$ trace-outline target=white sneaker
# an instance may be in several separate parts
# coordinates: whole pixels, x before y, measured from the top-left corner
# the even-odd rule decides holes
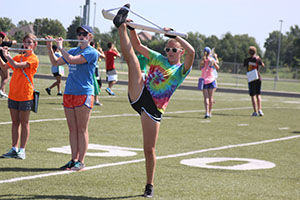
[[[8,98],[8,95],[6,94],[1,90],[0,91],[0,97]]]
[[[259,110],[258,112],[259,116],[264,116],[264,112],[263,114],[262,110]]]

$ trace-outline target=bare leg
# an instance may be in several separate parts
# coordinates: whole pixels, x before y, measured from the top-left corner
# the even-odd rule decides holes
[[[261,108],[262,106],[261,99],[261,95],[256,95],[257,100],[257,104],[258,110],[259,110],[263,109]]]
[[[208,89],[203,89],[203,93],[204,101],[205,112],[208,113],[209,109],[209,98]]]
[[[217,88],[212,88],[214,89],[208,89],[209,104],[208,108],[209,112],[210,117],[212,114],[212,108],[214,100],[213,99],[213,95],[216,89]]]
[[[113,86],[115,83],[116,85],[116,81],[111,81],[108,83],[108,86],[111,90]]]
[[[18,147],[19,139],[20,132],[19,132],[21,121],[20,123],[19,115],[19,111],[15,109],[10,109],[10,113],[12,122],[12,147]]]
[[[28,140],[29,139],[30,129],[29,121],[30,111],[20,111],[20,116],[21,132],[21,141],[20,148],[25,148]]]
[[[127,62],[128,68],[128,90],[129,96],[132,101],[136,100],[139,96],[144,85],[144,84],[140,68],[139,62],[135,54],[126,30],[126,25],[123,23],[118,29],[120,38],[121,50],[125,60]]]
[[[158,136],[160,125],[160,123],[155,122],[144,112],[142,112],[141,117],[141,118],[143,133],[144,153],[146,161],[146,168],[147,184],[151,184],[153,185],[155,171],[156,163],[156,157],[155,148]]]
[[[257,113],[258,112],[256,104],[256,97],[255,96],[251,96],[251,99],[254,111],[255,112]]]
[[[1,77],[1,83],[0,90],[2,90],[5,94],[5,86],[9,80],[9,70],[7,69],[1,69],[0,73]]]
[[[84,161],[85,155],[88,149],[89,136],[88,135],[88,125],[90,117],[91,111],[92,110],[85,106],[83,106],[75,108],[76,120],[77,127],[78,133],[77,131],[78,149],[79,155],[78,160],[84,163]]]
[[[79,154],[78,153],[78,141],[77,137],[78,133],[76,122],[76,116],[75,111],[74,109],[70,109],[66,108],[64,109],[67,120],[67,122],[69,130],[69,140],[71,148],[72,158],[74,161],[79,159],[78,158]]]

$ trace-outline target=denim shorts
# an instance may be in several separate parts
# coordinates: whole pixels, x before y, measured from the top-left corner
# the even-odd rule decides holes
[[[215,79],[214,81],[208,84],[204,84],[203,89],[212,89],[217,88],[217,84]]]
[[[13,109],[23,111],[31,111],[33,104],[33,100],[25,101],[16,101],[9,99],[8,100],[8,107],[9,109]]]

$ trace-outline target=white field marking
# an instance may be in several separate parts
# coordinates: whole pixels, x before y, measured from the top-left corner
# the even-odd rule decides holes
[[[236,126],[249,126],[249,124],[239,124]]]
[[[200,123],[210,123],[212,121],[210,120],[201,120]]]
[[[264,169],[268,169],[272,168],[276,166],[274,163],[267,161],[254,159],[244,158],[239,158],[219,157],[200,157],[202,158],[185,159],[180,161],[181,164],[189,166],[204,168],[215,169],[236,170],[251,170]],[[222,162],[224,161],[240,161],[247,162],[247,163],[229,166],[221,166],[209,165],[209,163],[213,163]]]
[[[300,104],[300,101],[283,101],[283,103],[297,104]]]
[[[134,151],[143,151],[143,149],[141,148],[137,148],[123,147],[106,145],[92,144],[88,144],[88,150],[97,150],[106,151],[104,152],[88,152],[87,151],[86,156],[108,157],[121,157],[134,156],[138,154]],[[58,147],[48,148],[47,150],[52,152],[68,154],[71,154],[71,150],[70,146],[61,146],[63,147]]]
[[[279,128],[279,130],[289,130],[289,127],[281,127],[283,128]]]
[[[122,114],[109,115],[97,116],[91,116],[90,119],[105,118],[122,117],[139,116],[138,114],[133,114],[126,113]],[[66,118],[55,118],[51,119],[47,119],[31,120],[28,122],[33,123],[42,122],[55,121],[59,121],[66,120]],[[165,114],[174,114],[191,113],[200,112],[204,112],[204,110],[189,110],[185,111],[179,111],[169,112],[165,112]],[[252,109],[252,107],[240,107],[236,108],[227,108],[217,109],[213,109],[213,111],[222,111],[239,110],[248,109]],[[13,123],[11,121],[9,122],[0,122],[0,125],[5,125]]]
[[[243,147],[256,145],[287,140],[298,138],[300,137],[300,135],[296,135],[298,136],[292,136],[261,141],[248,143],[238,144],[234,145],[230,145],[219,147],[205,149],[188,152],[163,156],[157,156],[157,160],[169,158],[173,158],[192,155],[205,152],[222,150],[239,147]],[[0,184],[4,183],[19,182],[17,181],[29,180],[39,178],[47,177],[57,175],[62,175],[72,173],[76,171],[60,171],[62,172],[58,172],[43,174],[41,174],[30,176],[21,177],[4,180],[0,180]],[[85,171],[95,169],[114,166],[118,166],[127,164],[143,162],[146,159],[138,159],[136,160],[132,160],[113,163],[102,164],[88,167],[85,168]]]

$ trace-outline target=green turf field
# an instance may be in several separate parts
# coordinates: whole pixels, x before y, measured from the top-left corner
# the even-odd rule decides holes
[[[264,117],[251,117],[252,109],[249,95],[216,92],[213,116],[210,120],[203,119],[204,115],[202,95],[201,91],[185,90],[178,89],[172,98],[162,121],[157,146],[157,153],[158,157],[155,180],[155,199],[230,200],[258,199],[269,200],[300,200],[300,153],[299,149],[300,135],[299,113],[300,109],[300,99],[268,96],[262,96]],[[70,160],[70,155],[57,152],[63,147],[69,145],[68,138],[68,131],[62,107],[62,97],[48,96],[44,90],[54,80],[35,79],[35,87],[41,91],[41,95],[38,114],[31,113],[31,128],[30,137],[26,150],[26,160],[6,159],[0,159],[0,199],[40,199],[44,200],[63,199],[88,200],[109,199],[141,199],[145,183],[145,173],[142,146],[142,138],[140,122],[139,118],[130,106],[127,99],[127,87],[123,85],[115,85],[115,97],[108,96],[105,92],[101,93],[100,99],[104,106],[100,107],[94,107],[89,125],[90,147],[85,162],[87,170],[79,172],[60,171],[56,169]],[[6,153],[11,146],[10,117],[6,99],[0,99],[0,154]],[[208,163],[204,164],[200,167],[181,164],[194,160],[196,165],[200,165],[200,158]],[[235,169],[246,164],[253,164],[252,167],[239,170]],[[243,159],[254,159],[262,162],[257,164]],[[214,158],[222,158],[222,161],[213,161]],[[197,81],[192,76],[187,81]],[[56,152],[50,151],[49,148],[56,148]],[[52,93],[56,94],[55,88]]]

